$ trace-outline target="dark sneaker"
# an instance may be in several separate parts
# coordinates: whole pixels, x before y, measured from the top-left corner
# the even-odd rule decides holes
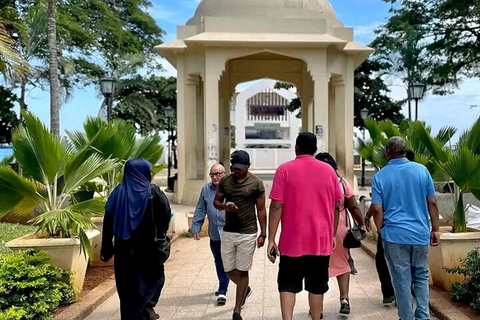
[[[350,314],[350,309],[349,300],[346,298],[342,298],[341,301],[341,307],[339,313],[344,314]]]
[[[395,300],[395,296],[392,296],[388,297],[384,297],[383,300],[383,304],[390,304],[394,302]]]
[[[232,320],[243,320],[243,319],[240,314],[241,313],[233,313],[233,315]]]
[[[244,306],[246,302],[248,297],[251,295],[252,291],[252,290],[249,285],[247,288],[247,290],[246,294],[244,298],[241,306],[243,307]]]
[[[223,294],[219,294],[216,301],[218,305],[222,305],[221,306],[225,305],[227,300],[225,295]]]

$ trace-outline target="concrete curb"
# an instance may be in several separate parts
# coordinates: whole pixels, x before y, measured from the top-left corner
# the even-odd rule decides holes
[[[98,286],[85,295],[82,301],[76,302],[71,305],[59,314],[54,317],[53,316],[53,320],[82,320],[91,314],[91,313],[116,292],[115,281],[114,275],[108,279],[104,281]],[[171,242],[172,244],[176,242],[181,235],[177,234],[173,236]]]
[[[441,320],[470,320],[470,317],[467,316],[450,303],[448,300],[444,299],[441,295],[431,288],[430,291],[430,301],[429,303],[431,311]],[[368,240],[365,240],[361,242],[363,250],[370,256],[375,260],[376,252],[376,242]]]

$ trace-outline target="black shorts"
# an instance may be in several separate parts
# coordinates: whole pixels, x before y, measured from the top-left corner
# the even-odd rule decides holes
[[[309,255],[298,257],[280,256],[279,270],[277,282],[279,292],[285,292],[298,293],[303,290],[303,281],[305,278],[305,290],[313,294],[320,295],[326,293],[329,288],[328,284],[329,276],[329,256],[317,256]]]

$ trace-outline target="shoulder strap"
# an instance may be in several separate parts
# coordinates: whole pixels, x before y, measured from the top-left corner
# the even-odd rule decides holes
[[[350,226],[350,222],[347,205],[347,200],[346,189],[344,183],[344,181],[342,177],[340,177],[340,183],[342,187],[343,191],[344,199],[344,203],[343,203],[345,215],[345,224],[348,229]]]
[[[152,223],[154,227],[154,239],[157,239],[157,229],[156,224],[154,219],[153,206],[153,196],[152,189],[153,191],[153,187],[151,184],[150,189],[150,194],[149,198],[150,206],[150,210]]]

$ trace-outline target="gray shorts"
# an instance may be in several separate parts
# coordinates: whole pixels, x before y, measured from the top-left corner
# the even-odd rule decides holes
[[[235,269],[242,271],[248,271],[252,268],[254,252],[255,252],[257,234],[244,234],[228,232],[223,232],[221,246],[221,254],[225,272],[231,271]]]

